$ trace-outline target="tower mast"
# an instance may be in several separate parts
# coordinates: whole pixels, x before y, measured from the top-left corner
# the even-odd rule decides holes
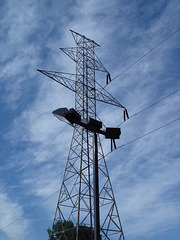
[[[72,221],[76,227],[76,240],[80,239],[80,230],[81,226],[85,225],[91,229],[91,239],[93,239],[94,219],[94,205],[93,200],[94,196],[93,181],[93,133],[75,124],[69,151],[59,196],[53,224],[51,231],[50,240],[53,240],[55,236],[59,239],[69,239],[72,229],[67,229],[63,224],[64,221]],[[39,70],[41,72],[54,80],[67,87],[75,92],[75,110],[85,119],[91,118],[95,119],[97,118],[96,109],[96,102],[97,100],[112,104],[125,109],[127,111],[122,105],[105,90],[103,88],[97,89],[100,85],[95,81],[95,74],[96,70],[105,72],[110,75],[95,53],[95,48],[99,46],[97,43],[76,32],[70,30],[75,41],[77,47],[69,48],[61,48],[62,51],[69,56],[72,60],[76,62],[76,74],[66,74],[58,72]],[[105,159],[99,135],[97,140],[98,150],[99,189],[100,224],[100,232],[102,239],[115,239],[124,240],[124,236],[118,211]],[[62,231],[58,233],[57,225],[60,224]]]

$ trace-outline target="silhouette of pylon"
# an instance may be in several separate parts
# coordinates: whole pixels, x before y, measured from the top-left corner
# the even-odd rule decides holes
[[[93,239],[94,217],[94,208],[93,169],[93,134],[85,129],[75,124],[63,178],[54,219],[49,240],[58,239],[75,239],[72,237],[76,235],[76,239],[84,239],[81,231],[81,238],[79,230],[81,226],[85,225],[91,229],[91,239]],[[76,74],[72,74],[57,72],[37,70],[75,92],[75,108],[84,119],[91,118],[97,119],[96,108],[96,100],[100,101],[126,109],[122,105],[95,81],[95,70],[105,72],[110,75],[99,59],[95,54],[95,47],[99,46],[97,43],[76,32],[70,30],[76,43],[76,47],[70,48],[62,48],[61,50],[76,62]],[[102,239],[114,239],[125,240],[118,211],[105,159],[100,139],[98,135],[98,159],[99,181],[99,196],[100,218],[100,234]],[[76,234],[71,236],[72,229],[65,229],[63,223],[65,221],[71,221],[74,223]],[[57,228],[57,224],[61,225],[61,231]]]

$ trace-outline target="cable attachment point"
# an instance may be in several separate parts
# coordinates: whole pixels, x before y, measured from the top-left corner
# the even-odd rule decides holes
[[[127,109],[125,107],[124,114],[124,120],[125,122],[128,118],[129,120],[129,117]]]
[[[111,78],[110,73],[108,71],[106,78],[106,82],[107,86],[109,82],[110,83],[112,81]]]
[[[111,153],[115,148],[116,150],[116,146],[115,139],[111,139]]]

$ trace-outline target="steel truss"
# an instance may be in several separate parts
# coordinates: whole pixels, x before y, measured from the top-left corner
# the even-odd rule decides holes
[[[65,229],[63,223],[65,221],[71,220],[74,224],[76,226],[76,240],[81,239],[79,236],[80,227],[84,225],[92,229],[91,234],[92,234],[91,239],[93,239],[94,211],[93,200],[94,195],[93,184],[93,134],[89,132],[81,127],[76,125],[73,134],[61,187],[50,238],[50,240],[57,239],[75,239],[75,238],[68,238],[72,229]],[[40,70],[39,71],[61,84],[75,92],[75,108],[83,118],[89,118],[87,117],[97,118],[96,111],[96,100],[117,106],[126,109],[113,97],[95,81],[95,72],[96,70],[109,73],[95,54],[95,47],[99,46],[97,43],[74,31],[70,30],[74,39],[76,44],[76,48],[62,48],[61,50],[76,62],[76,74],[71,74]],[[100,139],[98,136],[98,158],[99,178],[100,222],[100,233],[103,239],[115,239],[124,240],[124,236],[118,211],[111,183]],[[61,224],[62,232],[57,229],[57,223]]]

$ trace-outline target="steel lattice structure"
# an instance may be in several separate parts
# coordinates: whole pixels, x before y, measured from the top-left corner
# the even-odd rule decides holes
[[[93,202],[93,195],[94,197],[93,186],[93,134],[80,126],[75,125],[73,134],[61,187],[50,238],[50,240],[53,240],[55,237],[59,239],[75,239],[73,238],[68,238],[70,231],[64,229],[62,222],[70,220],[76,225],[76,240],[83,238],[79,238],[79,230],[82,225],[85,225],[92,229],[92,235],[91,239],[93,239],[94,209]],[[76,74],[39,70],[37,70],[75,92],[75,108],[83,118],[89,118],[87,117],[97,118],[96,109],[96,101],[100,101],[120,107],[126,109],[113,97],[95,81],[95,70],[106,72],[108,77],[110,75],[95,53],[95,48],[99,45],[95,42],[76,32],[70,30],[75,41],[77,47],[67,48],[61,48],[62,51],[69,56],[72,60],[76,62]],[[100,233],[103,239],[114,239],[125,240],[118,211],[111,183],[100,139],[98,136],[98,155],[99,183],[100,227]],[[57,224],[61,224],[62,231],[60,233],[57,228]]]

